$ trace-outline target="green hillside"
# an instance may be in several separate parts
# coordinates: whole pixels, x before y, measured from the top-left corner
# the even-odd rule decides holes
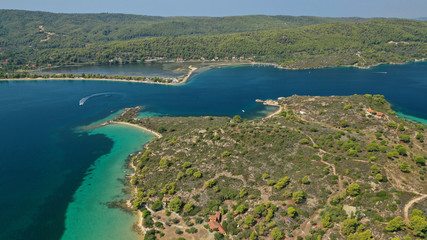
[[[401,63],[427,57],[427,23],[422,21],[399,19],[371,19],[360,21],[356,18],[328,18],[277,16],[244,16],[213,18],[205,17],[157,17],[115,14],[59,14],[19,11],[2,11],[0,33],[0,60],[8,59],[6,66],[0,67],[0,71],[9,71],[13,69],[23,69],[32,70],[31,66],[40,67],[87,63],[110,64],[118,63],[122,64],[138,62],[150,59],[175,60],[182,57],[184,61],[210,60],[217,57],[222,61],[250,61],[275,63],[287,68],[315,68],[331,66],[355,66],[364,67],[382,63]]]
[[[154,36],[210,35],[229,33],[292,28],[315,24],[333,22],[352,22],[362,20],[358,18],[322,18],[318,17],[266,16],[261,15],[222,17],[163,17],[120,14],[63,14],[14,10],[0,10],[0,37],[2,44],[10,47],[27,46],[31,45],[36,48],[69,47],[81,47],[94,42],[105,42],[117,40],[128,40],[138,38]],[[45,42],[39,42],[46,38],[46,34],[40,31],[39,26],[43,26],[46,32],[56,33],[50,40]]]

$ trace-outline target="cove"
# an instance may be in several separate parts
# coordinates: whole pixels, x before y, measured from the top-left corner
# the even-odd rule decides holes
[[[154,137],[150,134],[137,128],[117,124],[113,124],[90,130],[90,134],[103,134],[114,141],[111,152],[98,158],[90,168],[81,185],[73,196],[73,200],[68,207],[65,218],[65,225],[66,229],[61,239],[65,240],[78,239],[84,240],[97,239],[138,239],[138,234],[131,228],[137,219],[135,215],[131,212],[125,212],[121,209],[108,207],[108,202],[126,200],[131,194],[124,194],[122,190],[124,188],[123,181],[126,181],[123,175],[131,172],[124,164],[129,154],[142,149],[142,146]]]
[[[80,215],[77,206],[84,206],[90,196],[83,191],[94,185],[87,185],[97,176],[102,176],[101,168],[107,171],[108,167],[103,168],[101,163],[110,163],[122,171],[127,155],[139,149],[148,140],[135,137],[138,147],[134,146],[119,154],[116,147],[128,139],[109,128],[102,128],[88,132],[75,132],[76,127],[93,124],[127,107],[144,106],[140,116],[198,116],[207,115],[230,116],[238,114],[245,118],[263,117],[274,109],[257,104],[254,100],[289,96],[294,94],[305,95],[322,95],[383,94],[393,105],[393,110],[422,119],[427,119],[427,62],[400,65],[384,65],[369,69],[343,68],[333,68],[291,71],[269,67],[236,66],[232,67],[221,67],[198,73],[186,85],[171,86],[116,82],[90,81],[28,81],[24,82],[10,81],[0,82],[0,158],[0,227],[0,239],[59,239],[63,236],[72,238],[77,229],[82,229],[71,216],[81,216],[83,220],[88,218],[82,211]],[[116,179],[124,178],[125,172],[116,172],[118,177],[102,188],[115,188],[110,192],[106,192],[92,201],[100,204],[98,217],[109,214],[122,216],[125,222],[132,222],[134,217],[114,208],[103,209],[104,204],[125,197],[124,193],[112,194],[125,186]],[[113,92],[118,94],[97,95],[87,100],[82,107],[78,105],[80,100],[91,95],[105,92]],[[104,228],[100,221],[100,226],[91,226],[105,234],[112,228]],[[122,229],[128,230],[131,226],[120,225]],[[119,131],[128,132],[124,129]]]

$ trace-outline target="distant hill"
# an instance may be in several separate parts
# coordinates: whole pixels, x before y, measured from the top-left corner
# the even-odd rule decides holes
[[[322,23],[341,22],[356,22],[364,19],[358,18],[328,18],[304,16],[299,17],[287,16],[273,16],[257,15],[222,17],[165,17],[102,13],[98,14],[66,14],[17,10],[0,10],[0,42],[10,47],[29,46],[40,48],[63,47],[81,47],[88,43],[101,42],[107,42],[117,40],[127,40],[147,37],[160,36],[212,35],[220,34],[278,29],[286,29]],[[47,35],[41,32],[39,26],[43,26],[44,31],[55,34],[56,39],[59,35],[62,41],[56,41],[52,36],[52,44],[40,43]]]
[[[114,14],[59,14],[38,12],[3,10],[0,14],[0,59],[8,59],[3,65],[7,68],[0,66],[0,71],[10,71],[10,66],[14,69],[28,69],[27,65],[36,67],[43,66],[56,66],[85,63],[94,63],[103,64],[118,63],[123,64],[143,61],[149,58],[172,60],[178,59],[189,60],[210,60],[217,57],[221,60],[230,61],[234,59],[239,60],[275,63],[293,69],[348,65],[364,67],[382,63],[402,63],[427,57],[427,22],[404,19],[319,18],[314,17],[268,16],[260,15],[225,17],[160,17]]]
[[[414,19],[416,20],[423,21],[427,21],[427,17],[421,17],[419,18]]]

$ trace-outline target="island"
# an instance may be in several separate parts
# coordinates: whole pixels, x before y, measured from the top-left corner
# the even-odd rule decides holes
[[[367,94],[348,96],[295,96],[256,102],[276,106],[280,110],[266,118],[246,120],[237,115],[233,118],[208,116],[204,117],[158,117],[140,118],[136,117],[141,108],[129,108],[114,120],[105,124],[122,123],[135,125],[156,132],[156,138],[146,145],[144,150],[130,156],[129,165],[135,172],[127,176],[134,193],[127,205],[137,211],[139,220],[135,227],[148,239],[370,239],[406,239],[425,238],[427,231],[425,211],[427,204],[427,185],[425,181],[427,149],[424,139],[427,126],[398,117],[383,96]]]

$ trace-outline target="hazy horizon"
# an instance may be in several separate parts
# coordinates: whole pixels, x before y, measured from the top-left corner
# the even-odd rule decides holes
[[[400,0],[378,0],[374,1],[368,0],[353,1],[345,0],[303,0],[297,1],[275,0],[257,1],[249,0],[245,1],[241,0],[218,0],[214,2],[204,2],[193,0],[185,0],[177,1],[167,0],[152,2],[145,0],[122,0],[119,5],[116,1],[110,0],[96,0],[92,1],[78,0],[73,1],[37,0],[16,0],[2,3],[2,9],[7,10],[18,10],[39,11],[55,13],[91,13],[95,14],[100,13],[111,13],[156,16],[168,17],[171,16],[194,16],[217,17],[251,15],[279,15],[302,16],[333,17],[390,18],[408,18],[413,19],[427,17],[427,1],[423,0],[408,0],[404,2]]]

